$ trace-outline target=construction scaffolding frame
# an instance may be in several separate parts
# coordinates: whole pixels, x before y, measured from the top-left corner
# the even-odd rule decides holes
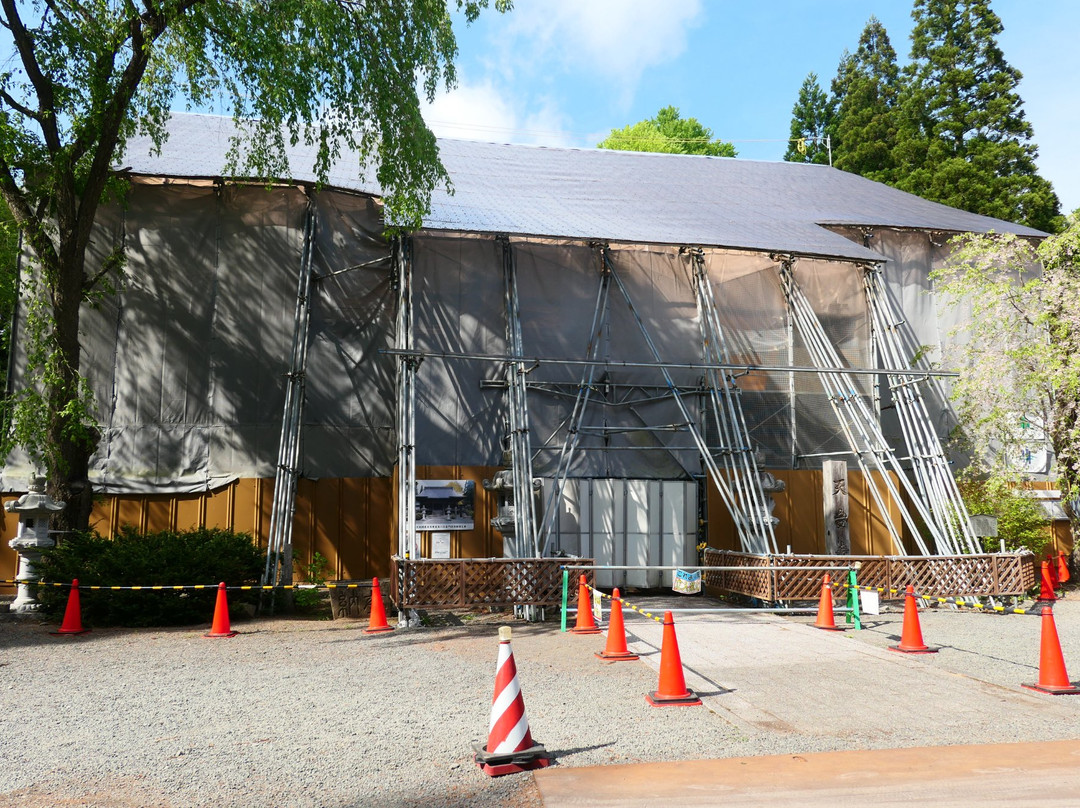
[[[415,529],[416,497],[416,379],[423,357],[414,353],[413,304],[413,285],[411,251],[412,243],[408,237],[399,237],[393,242],[392,253],[397,300],[395,347],[399,352],[397,367],[397,437],[398,451],[397,474],[397,507],[398,555],[406,559],[420,557],[419,537]]]
[[[572,410],[566,422],[566,432],[558,458],[558,463],[552,486],[545,499],[544,509],[539,527],[541,542],[540,556],[544,556],[548,552],[554,520],[564,493],[564,489],[571,465],[580,443],[582,423],[593,389],[597,365],[594,361],[598,353],[608,305],[611,276],[602,257],[598,256],[600,282],[598,286],[586,349],[586,363],[582,367],[582,373],[577,389]]]
[[[950,468],[941,443],[927,409],[922,388],[928,377],[900,377],[887,373],[887,380],[909,455],[915,481],[940,532],[947,537],[954,552],[981,553],[982,549],[971,528],[969,515]],[[904,321],[891,299],[885,286],[881,266],[869,265],[864,268],[863,277],[867,303],[874,329],[875,343],[885,367],[899,367],[913,359],[904,355],[902,336],[899,330]]]
[[[536,529],[531,451],[526,383],[527,375],[532,369],[522,360],[506,362],[505,368],[508,393],[509,439],[514,497],[513,509],[515,522],[514,535],[508,557],[525,558],[524,551],[529,551],[532,557],[539,557],[540,551]],[[502,252],[507,349],[511,355],[520,357],[524,354],[522,338],[516,268],[512,247],[508,237],[498,237]]]
[[[781,256],[777,266],[781,283],[794,323],[813,361],[822,368],[818,376],[849,448],[865,478],[872,498],[882,516],[898,553],[906,554],[900,535],[889,514],[881,488],[886,490],[921,554],[934,554],[924,540],[920,528],[924,527],[931,537],[937,554],[955,555],[972,551],[965,540],[961,546],[953,527],[959,520],[946,515],[940,507],[936,514],[916,487],[883,435],[878,418],[861,395],[849,373],[836,369],[843,365],[842,359],[795,278],[795,256]],[[896,321],[882,318],[880,295],[870,304],[872,321],[879,344],[886,338],[881,332],[883,326]],[[928,419],[924,425],[910,424],[913,437],[921,438],[920,451],[925,455],[926,432],[933,432]],[[912,380],[924,374],[903,374],[904,380],[900,382],[900,374],[885,372],[904,386],[900,389],[910,388]],[[896,350],[890,349],[889,359],[893,360],[893,371],[904,364]],[[901,493],[902,488],[921,521],[916,520]],[[910,420],[919,417],[913,404],[905,414]]]
[[[707,397],[707,414],[711,413],[718,444],[717,448],[709,453],[712,463],[709,468],[717,487],[735,523],[742,547],[746,552],[759,553],[777,552],[773,518],[771,514],[761,484],[761,476],[746,424],[739,387],[733,373],[707,369],[704,374]],[[707,362],[724,363],[730,358],[715,299],[713,287],[701,248],[689,250],[702,344],[702,358]]]
[[[604,264],[628,306],[630,312],[664,379],[697,449],[703,464],[721,495],[739,530],[740,541],[745,546],[770,548],[775,552],[775,539],[764,503],[757,515],[746,514],[739,506],[740,500],[729,486],[734,483],[745,498],[740,502],[750,505],[750,491],[757,486],[761,496],[757,474],[750,481],[736,471],[734,479],[722,473],[716,459],[716,454],[730,458],[735,454],[742,455],[744,466],[755,467],[744,422],[740,436],[738,419],[729,419],[726,433],[718,428],[718,436],[727,443],[714,452],[709,448],[702,430],[687,408],[683,395],[674,381],[669,367],[664,364],[654,341],[634,304],[629,292],[611,260],[609,250],[604,246],[602,253]],[[704,285],[710,289],[708,293],[701,291],[702,283],[697,283],[700,308],[702,296],[707,296],[711,304],[711,318],[717,327],[715,306],[706,272]],[[717,339],[711,332],[713,326],[703,326],[703,341]],[[720,405],[715,402],[714,411],[720,419]],[[722,385],[715,381],[711,386],[715,389]],[[761,525],[767,520],[767,533]]]
[[[318,223],[315,205],[309,200],[305,216],[289,369],[286,375],[286,388],[275,476],[267,554],[262,582],[265,587],[292,584],[293,562],[292,532],[295,511],[297,481],[300,475],[301,445],[311,307],[310,293],[315,235]],[[273,612],[275,588],[269,594],[269,611]]]
[[[623,384],[652,400],[673,400],[683,421],[663,426],[634,426],[632,430],[688,432],[693,446],[603,447],[604,452],[618,449],[695,450],[733,519],[745,552],[777,553],[774,525],[743,411],[738,377],[754,371],[816,374],[821,381],[852,455],[868,481],[870,493],[886,524],[898,553],[906,553],[884,497],[889,496],[923,555],[932,554],[919,533],[922,522],[929,529],[939,553],[970,552],[970,543],[951,541],[943,522],[933,514],[948,511],[950,491],[956,490],[939,445],[935,455],[928,422],[920,426],[913,419],[927,418],[916,397],[905,415],[921,450],[924,469],[919,472],[940,500],[928,508],[882,434],[876,413],[857,391],[856,377],[887,375],[898,392],[914,387],[913,381],[955,373],[905,368],[900,347],[890,344],[881,352],[884,368],[848,368],[795,279],[795,256],[779,257],[778,268],[792,334],[799,333],[813,362],[807,366],[767,366],[730,362],[723,326],[704,254],[697,248],[683,248],[691,263],[690,277],[699,319],[702,362],[665,362],[637,308],[606,244],[594,243],[599,279],[583,358],[530,357],[525,354],[513,240],[502,236],[494,240],[502,259],[506,352],[502,355],[417,349],[414,342],[411,242],[404,238],[395,243],[393,253],[398,299],[396,347],[386,352],[398,358],[398,545],[401,558],[419,558],[419,540],[415,528],[416,457],[415,453],[417,372],[424,358],[496,362],[504,366],[504,380],[480,383],[485,387],[506,389],[506,439],[514,496],[514,534],[506,552],[511,557],[542,557],[549,552],[555,519],[576,454],[589,448],[581,443],[584,435],[630,431],[630,427],[586,427],[584,419],[600,385],[598,370],[611,367],[650,368],[660,372],[664,382]],[[601,340],[610,312],[612,287],[617,288],[651,356],[651,361],[623,361],[601,358]],[[531,440],[528,397],[539,392],[574,400],[569,413],[534,452]],[[542,514],[535,507],[533,462],[544,451],[559,452],[553,483],[545,493]],[[866,282],[874,333],[886,333],[896,314],[879,300],[882,294],[873,275]],[[581,368],[580,379],[575,382],[529,381],[529,375],[544,364]],[[675,384],[673,369],[701,371],[697,387]],[[702,399],[698,417],[693,417],[687,398]],[[706,436],[706,420],[716,439]]]

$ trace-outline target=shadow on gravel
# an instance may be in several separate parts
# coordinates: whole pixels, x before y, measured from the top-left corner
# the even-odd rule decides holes
[[[566,749],[548,749],[548,753],[553,759],[553,763],[557,764],[559,760],[578,754],[614,746],[616,742],[612,741],[610,742]]]
[[[380,635],[370,635],[360,634],[360,636],[330,640],[327,642],[378,642],[391,643],[395,646],[411,646],[462,639],[492,638],[497,645],[499,625],[510,625],[513,629],[514,640],[524,637],[558,634],[560,630],[558,625],[550,626],[524,623],[519,624],[512,620],[502,622],[446,628],[438,627],[418,627],[403,629],[397,629],[393,632]]]

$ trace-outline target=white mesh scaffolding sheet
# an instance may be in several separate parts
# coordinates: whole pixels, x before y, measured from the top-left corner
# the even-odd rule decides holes
[[[944,540],[944,546],[938,546],[938,553],[980,552],[977,540],[971,528],[967,509],[958,489],[922,394],[922,387],[929,377],[887,375],[888,384],[906,443],[913,476],[936,530],[934,534]],[[908,362],[899,330],[904,321],[890,298],[879,267],[867,267],[863,273],[868,305],[875,327],[876,340],[884,368],[901,368]]]
[[[795,259],[789,258],[780,262],[779,273],[794,321],[805,342],[814,364],[823,369],[817,374],[827,393],[838,423],[853,455],[868,482],[871,496],[880,514],[887,514],[887,510],[882,493],[873,481],[879,479],[898,509],[921,553],[925,555],[931,554],[919,531],[920,526],[903,500],[889,472],[893,472],[932,536],[939,551],[948,552],[947,535],[942,533],[882,434],[877,416],[855,388],[853,374],[827,369],[842,367],[842,360],[806,298],[795,275]],[[903,552],[903,545],[896,527],[890,519],[884,519],[898,552]],[[880,472],[875,477],[869,471]]]

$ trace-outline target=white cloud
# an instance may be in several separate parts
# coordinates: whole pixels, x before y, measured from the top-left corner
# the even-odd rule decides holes
[[[516,0],[514,11],[508,17],[507,35],[511,38],[506,50],[519,65],[545,63],[545,69],[586,69],[591,73],[620,83],[624,91],[632,91],[643,72],[649,68],[675,59],[686,49],[688,30],[701,22],[703,17],[701,0],[532,0]]]
[[[556,101],[551,98],[539,98],[523,109],[489,79],[476,85],[462,82],[453,90],[439,94],[433,103],[424,105],[422,112],[426,122],[437,136],[448,138],[525,144],[570,145],[571,140],[564,130],[565,120]]]
[[[506,134],[517,128],[517,116],[508,103],[493,86],[491,81],[476,85],[467,85],[463,83],[451,91],[440,93],[431,104],[425,103],[422,110],[425,121],[437,136],[449,138],[496,141],[506,139]]]

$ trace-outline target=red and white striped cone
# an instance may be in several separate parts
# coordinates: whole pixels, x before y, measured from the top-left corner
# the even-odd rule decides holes
[[[474,744],[474,760],[481,769],[491,777],[546,767],[551,763],[546,749],[533,741],[529,727],[510,642],[511,627],[500,627],[499,632],[500,642],[496,673],[496,680],[489,726],[489,737],[486,745]]]

